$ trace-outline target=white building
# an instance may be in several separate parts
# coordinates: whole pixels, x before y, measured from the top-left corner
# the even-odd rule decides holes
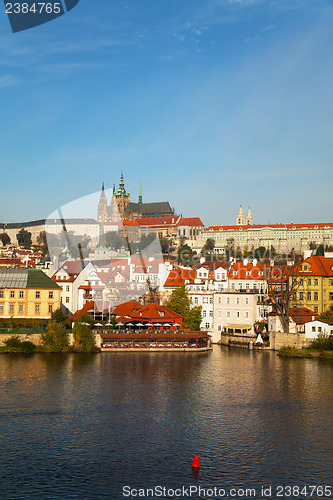
[[[258,306],[258,293],[229,292],[219,293],[218,292],[214,294],[214,300],[213,305],[214,309],[213,316],[212,341],[214,343],[220,342],[222,333],[230,334],[245,335],[253,334],[253,324],[261,319],[259,315]]]

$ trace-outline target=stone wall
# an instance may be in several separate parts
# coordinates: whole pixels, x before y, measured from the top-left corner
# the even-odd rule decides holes
[[[278,350],[284,346],[290,346],[294,347],[298,349],[309,346],[313,339],[306,339],[305,334],[303,333],[292,333],[274,332],[270,332],[270,345],[273,350]]]

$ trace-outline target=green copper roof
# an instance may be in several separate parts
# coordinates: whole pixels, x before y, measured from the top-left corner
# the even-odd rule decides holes
[[[2,269],[0,272],[0,288],[25,288],[56,289],[61,288],[50,278],[41,270],[33,269]]]

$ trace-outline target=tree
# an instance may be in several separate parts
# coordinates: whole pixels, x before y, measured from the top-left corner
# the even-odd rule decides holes
[[[73,334],[75,345],[83,351],[90,351],[94,349],[95,343],[95,338],[90,325],[83,322],[76,322],[73,327]]]
[[[41,246],[46,245],[47,243],[46,231],[45,230],[40,232],[36,239],[38,245]]]
[[[11,240],[8,234],[6,233],[2,233],[0,236],[0,238],[4,246],[5,246],[11,243]]]
[[[208,238],[205,243],[201,251],[201,253],[207,252],[211,253],[214,250],[215,246],[215,240],[212,238]]]
[[[43,345],[53,352],[60,352],[64,350],[68,345],[68,334],[65,327],[63,323],[61,323],[54,321],[50,321],[48,325],[48,329],[46,333],[42,334],[42,341]]]
[[[60,308],[59,308],[52,312],[51,317],[51,321],[53,321],[59,323],[65,323],[65,322],[67,318],[66,316]]]
[[[333,321],[333,311],[329,310],[326,310],[319,315],[319,319],[327,320],[329,321]]]
[[[316,256],[324,256],[325,249],[323,244],[321,244],[317,247],[316,252]]]
[[[234,249],[234,238],[228,238],[227,240],[227,244],[225,247],[225,254],[227,259],[228,259],[229,261],[230,257],[234,257],[235,252]]]
[[[173,290],[170,300],[165,305],[179,314],[183,316],[183,328],[190,328],[194,330],[199,330],[202,319],[201,310],[202,310],[201,306],[193,306],[189,298],[187,290],[185,285],[181,285]]]
[[[23,247],[26,249],[30,249],[30,248],[32,244],[31,236],[31,232],[26,231],[23,227],[16,236],[19,246]]]
[[[272,302],[274,309],[280,320],[284,332],[289,334],[289,310],[292,299],[296,297],[296,292],[300,284],[299,276],[299,272],[302,259],[301,256],[294,254],[292,262],[282,261],[266,268],[266,281],[268,290],[268,294]]]
[[[183,245],[178,248],[178,263],[185,263],[190,264],[192,259],[193,253],[192,249],[186,244]]]

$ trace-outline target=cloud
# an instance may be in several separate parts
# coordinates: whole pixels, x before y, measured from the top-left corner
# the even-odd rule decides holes
[[[19,82],[19,80],[13,76],[11,75],[3,75],[5,76],[0,76],[0,88],[10,87],[18,84]]]
[[[272,25],[268,25],[262,29],[263,32],[268,31],[270,31],[274,29],[274,26]]]

